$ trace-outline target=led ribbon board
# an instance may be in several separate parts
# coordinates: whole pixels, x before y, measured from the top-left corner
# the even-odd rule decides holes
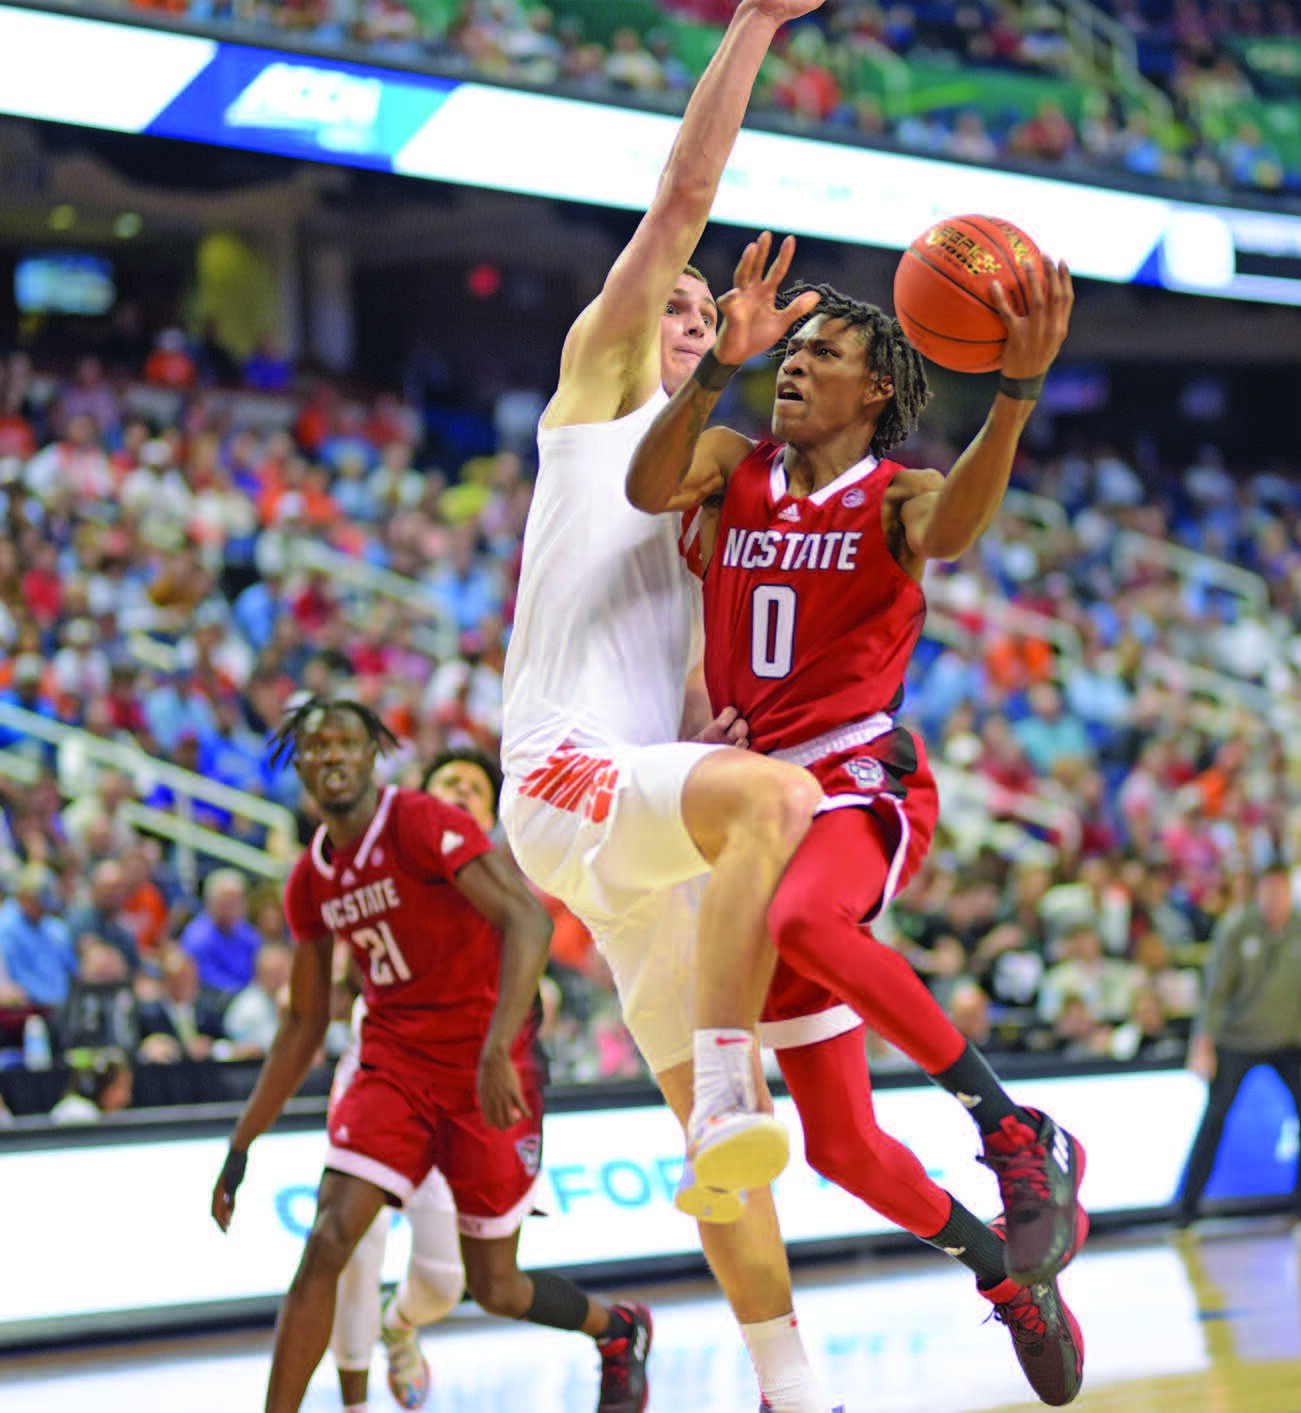
[[[149,1132],[113,1142],[107,1130],[60,1134],[56,1146],[7,1144],[0,1153],[0,1188],[8,1210],[22,1216],[5,1227],[5,1266],[22,1277],[0,1283],[0,1348],[28,1339],[196,1323],[219,1312],[271,1310],[292,1276],[312,1219],[326,1144],[323,1120],[309,1128],[268,1133],[254,1144],[231,1231],[223,1237],[209,1215],[209,1194],[226,1152],[226,1136],[196,1136],[182,1124],[163,1136]],[[524,1223],[520,1260],[526,1268],[617,1271],[628,1282],[670,1262],[699,1257],[696,1228],[671,1202],[682,1164],[682,1132],[663,1103],[550,1114],[545,1121],[543,1164],[534,1204],[545,1216]],[[1205,1100],[1205,1085],[1185,1070],[1170,1070],[1018,1081],[1017,1099],[1049,1111],[1088,1145],[1088,1165],[1081,1198],[1091,1213],[1162,1212],[1172,1200]],[[881,1125],[917,1152],[933,1179],[986,1219],[999,1209],[998,1189],[990,1172],[975,1161],[980,1142],[968,1115],[946,1093],[928,1085],[880,1089],[875,1096]],[[802,1159],[800,1122],[789,1099],[778,1100],[778,1113],[792,1139],[792,1160],[774,1187],[784,1235],[792,1251],[823,1249],[895,1232],[886,1220],[809,1169]],[[1233,1160],[1216,1170],[1210,1197],[1287,1192],[1292,1183],[1296,1138],[1294,1117],[1281,1082],[1262,1072],[1273,1084],[1225,1137]],[[406,1259],[407,1229],[401,1222],[386,1257],[385,1279],[397,1280]],[[65,1252],[77,1252],[77,1279],[68,1280]],[[1144,1114],[1142,1124],[1119,1122],[1117,1115]]]
[[[675,117],[107,22],[0,5],[0,113],[252,149],[313,160],[387,170],[414,177],[635,210],[646,208],[677,128]],[[1185,292],[1283,304],[1301,304],[1301,216],[1216,204],[1200,204],[749,129],[741,134],[714,209],[718,221],[899,250],[940,217],[968,210],[994,212],[1033,232],[1037,241],[1081,276],[1118,283],[1145,283]]]

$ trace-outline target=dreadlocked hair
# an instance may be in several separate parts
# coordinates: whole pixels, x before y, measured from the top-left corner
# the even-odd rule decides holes
[[[878,457],[904,442],[916,428],[922,411],[931,396],[921,355],[908,339],[898,320],[877,306],[860,302],[826,284],[810,284],[800,281],[780,293],[776,302],[784,309],[803,292],[816,291],[821,298],[811,312],[797,320],[768,355],[779,360],[785,358],[788,340],[816,314],[840,321],[858,331],[865,345],[868,368],[876,376],[891,383],[895,391],[878,422],[868,450]]]
[[[289,709],[268,743],[268,763],[274,768],[286,767],[295,759],[300,741],[315,713],[350,712],[360,720],[370,740],[381,753],[399,745],[397,737],[371,708],[353,699],[308,695]]]

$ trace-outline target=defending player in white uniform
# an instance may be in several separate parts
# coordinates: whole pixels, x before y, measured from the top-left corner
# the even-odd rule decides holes
[[[767,991],[774,961],[766,934],[767,904],[822,795],[815,781],[797,766],[680,740],[688,672],[698,657],[699,591],[677,555],[675,523],[639,513],[626,502],[624,484],[632,450],[671,392],[689,377],[715,336],[717,311],[702,276],[689,267],[762,59],[781,23],[817,9],[822,0],[742,0],[720,47],[692,97],[653,202],[593,303],[578,317],[565,342],[558,387],[539,429],[540,469],[526,532],[519,600],[505,674],[503,823],[517,860],[537,886],[561,898],[589,927],[613,970],[629,1028],[688,1134],[689,1188],[700,1192],[700,1210],[757,1187],[736,1225],[702,1227],[704,1249],[737,1315],[772,1413],[826,1413],[829,1403],[808,1366],[792,1313],[789,1274],[767,1184],[786,1160],[786,1134],[768,1114],[751,1029],[728,1018]],[[687,886],[702,889],[694,956]],[[697,1014],[713,1018],[708,1030],[694,1025]],[[716,723],[715,739],[724,739],[727,717]]]

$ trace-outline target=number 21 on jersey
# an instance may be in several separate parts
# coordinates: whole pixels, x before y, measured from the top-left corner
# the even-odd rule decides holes
[[[788,676],[793,667],[793,643],[797,612],[797,593],[791,585],[758,585],[752,593],[752,672],[756,678],[779,679]]]
[[[369,953],[369,979],[377,986],[391,985],[395,980],[410,981],[412,973],[387,922],[380,921],[374,926],[363,927],[352,932],[350,940],[354,946]]]

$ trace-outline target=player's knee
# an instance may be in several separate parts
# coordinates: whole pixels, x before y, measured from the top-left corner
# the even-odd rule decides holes
[[[521,1281],[518,1273],[513,1272],[507,1275],[494,1273],[468,1274],[469,1289],[472,1299],[487,1313],[505,1318],[522,1319],[528,1309],[529,1289]]]
[[[422,1325],[434,1323],[443,1318],[459,1304],[465,1292],[465,1273],[460,1264],[423,1261],[416,1258],[410,1263],[407,1275],[408,1304],[403,1309],[411,1323]]]
[[[351,1231],[338,1212],[322,1211],[317,1214],[304,1250],[302,1269],[316,1276],[329,1277],[337,1281],[342,1274],[357,1243],[357,1234]]]
[[[745,843],[749,852],[766,851],[783,867],[794,854],[808,831],[816,809],[823,797],[821,788],[814,777],[802,769],[792,767],[769,773],[756,784],[738,823],[747,836]]]
[[[837,1185],[852,1172],[857,1175],[859,1187],[870,1173],[876,1157],[869,1139],[856,1130],[837,1129],[804,1133],[805,1159],[813,1170]]]

